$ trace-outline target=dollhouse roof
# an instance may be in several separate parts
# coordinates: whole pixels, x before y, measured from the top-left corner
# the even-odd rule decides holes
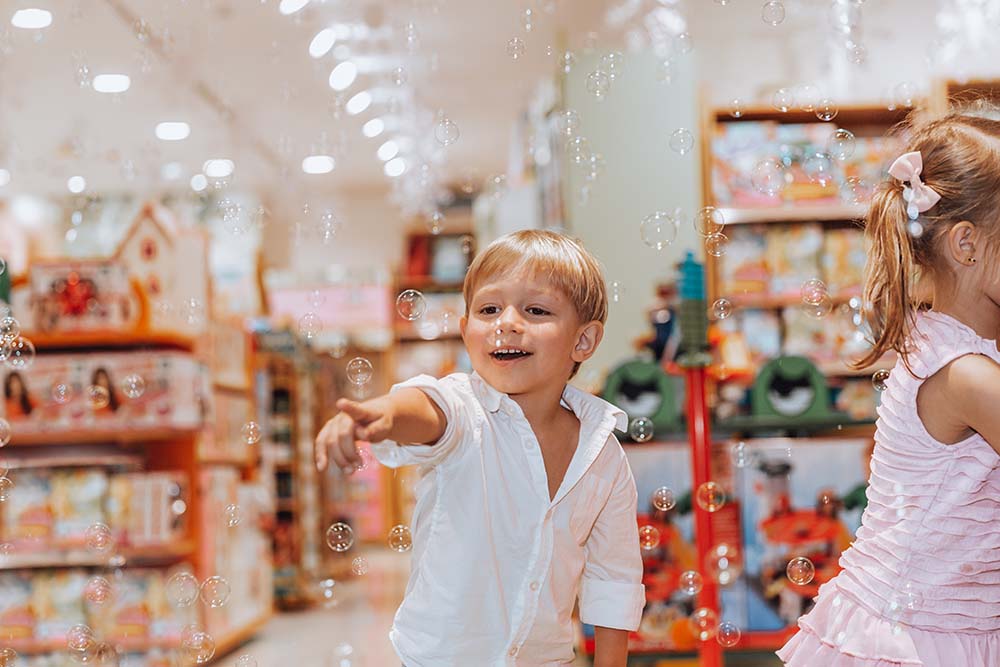
[[[173,239],[177,232],[177,227],[172,216],[168,210],[152,202],[146,202],[119,243],[113,257],[118,259],[132,239],[137,234],[144,224],[150,224],[157,229],[169,245],[173,245]]]

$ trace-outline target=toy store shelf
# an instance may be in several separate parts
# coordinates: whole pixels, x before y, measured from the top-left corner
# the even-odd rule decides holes
[[[859,426],[871,426],[875,420],[859,420],[853,419],[847,414],[834,414],[826,417],[808,420],[799,420],[776,416],[738,416],[716,422],[718,430],[730,433],[736,432],[749,433],[760,431],[773,431],[777,430],[815,432],[828,430],[837,428],[841,429]]]
[[[14,553],[0,558],[0,570],[43,568],[82,567],[104,567],[108,565],[108,556],[101,556],[85,550],[62,550],[41,551],[33,553]],[[195,551],[195,543],[190,540],[176,542],[129,547],[121,549],[117,553],[125,558],[126,565],[152,564],[173,562],[191,556]]]
[[[55,639],[13,638],[4,640],[4,646],[14,649],[17,653],[28,654],[35,654],[64,652],[67,648],[65,638]],[[125,653],[146,652],[153,649],[168,649],[180,647],[181,643],[179,638],[161,639],[137,638],[120,638],[114,640],[113,644]]]
[[[187,429],[167,428],[133,429],[124,430],[116,429],[93,429],[69,431],[46,431],[23,433],[15,430],[10,442],[10,446],[49,445],[64,445],[71,446],[89,443],[104,443],[127,444],[154,442],[166,442],[192,438],[201,432],[201,427]]]
[[[124,332],[116,330],[69,333],[56,333],[28,332],[21,334],[33,342],[37,351],[47,351],[68,350],[84,348],[106,348],[123,349],[151,347],[175,349],[185,351],[193,351],[195,344],[194,339],[176,332]]]
[[[5,467],[14,470],[57,467],[67,468],[84,466],[125,467],[138,468],[142,463],[142,456],[132,453],[126,453],[110,445],[79,445],[72,448],[5,449],[7,456],[0,460],[0,468]]]
[[[461,291],[463,287],[463,281],[442,281],[437,279],[432,276],[422,275],[403,275],[397,277],[397,285],[402,289],[418,289],[430,291]]]
[[[833,123],[838,127],[863,124],[892,125],[901,121],[911,112],[912,108],[902,107],[889,110],[886,105],[873,103],[869,105],[852,105],[840,107]],[[770,106],[756,106],[743,109],[739,118],[733,117],[730,108],[719,108],[714,111],[715,121],[723,123],[749,121],[777,121],[783,123],[820,123],[815,112],[798,109],[782,112]],[[924,106],[919,101],[917,106]]]
[[[800,204],[777,207],[729,208],[722,207],[720,209],[726,224],[782,223],[795,222],[837,221],[854,221],[862,219],[865,215],[868,207],[864,205],[838,204],[820,205],[812,204]]]
[[[765,294],[746,293],[728,297],[734,306],[746,309],[777,309],[804,305],[801,297],[797,295],[785,296]],[[830,300],[834,306],[847,303],[852,299],[861,297],[856,293],[844,293],[831,296]]]
[[[221,657],[243,644],[255,636],[272,618],[273,613],[269,609],[261,612],[261,614],[238,628],[233,629],[222,635],[216,640],[216,651],[215,655]]]
[[[397,329],[396,333],[398,342],[426,342],[449,341],[462,341],[461,334],[457,331],[437,335],[431,338],[424,338],[417,333],[409,329]]]

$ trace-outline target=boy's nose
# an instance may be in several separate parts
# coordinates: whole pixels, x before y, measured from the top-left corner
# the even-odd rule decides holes
[[[496,323],[498,328],[506,332],[519,331],[521,327],[521,319],[515,307],[509,306],[502,311],[499,316]]]

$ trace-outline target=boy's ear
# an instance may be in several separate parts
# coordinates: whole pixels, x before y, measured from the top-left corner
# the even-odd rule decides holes
[[[590,358],[595,352],[603,337],[604,330],[604,326],[600,321],[594,320],[581,326],[577,334],[577,341],[571,356],[574,362],[583,362]]]
[[[460,334],[464,340],[465,332],[468,320],[467,316],[464,315],[459,318]]]

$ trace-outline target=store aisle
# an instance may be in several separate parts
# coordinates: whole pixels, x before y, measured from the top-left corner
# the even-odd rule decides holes
[[[333,606],[326,608],[319,607],[303,612],[278,614],[254,640],[218,661],[219,667],[244,667],[236,662],[242,655],[249,655],[256,659],[257,667],[394,667],[399,663],[387,637],[394,613],[404,592],[409,568],[409,557],[385,550],[365,552],[371,570],[363,577],[338,584]],[[579,666],[590,664],[584,659],[579,659]]]

